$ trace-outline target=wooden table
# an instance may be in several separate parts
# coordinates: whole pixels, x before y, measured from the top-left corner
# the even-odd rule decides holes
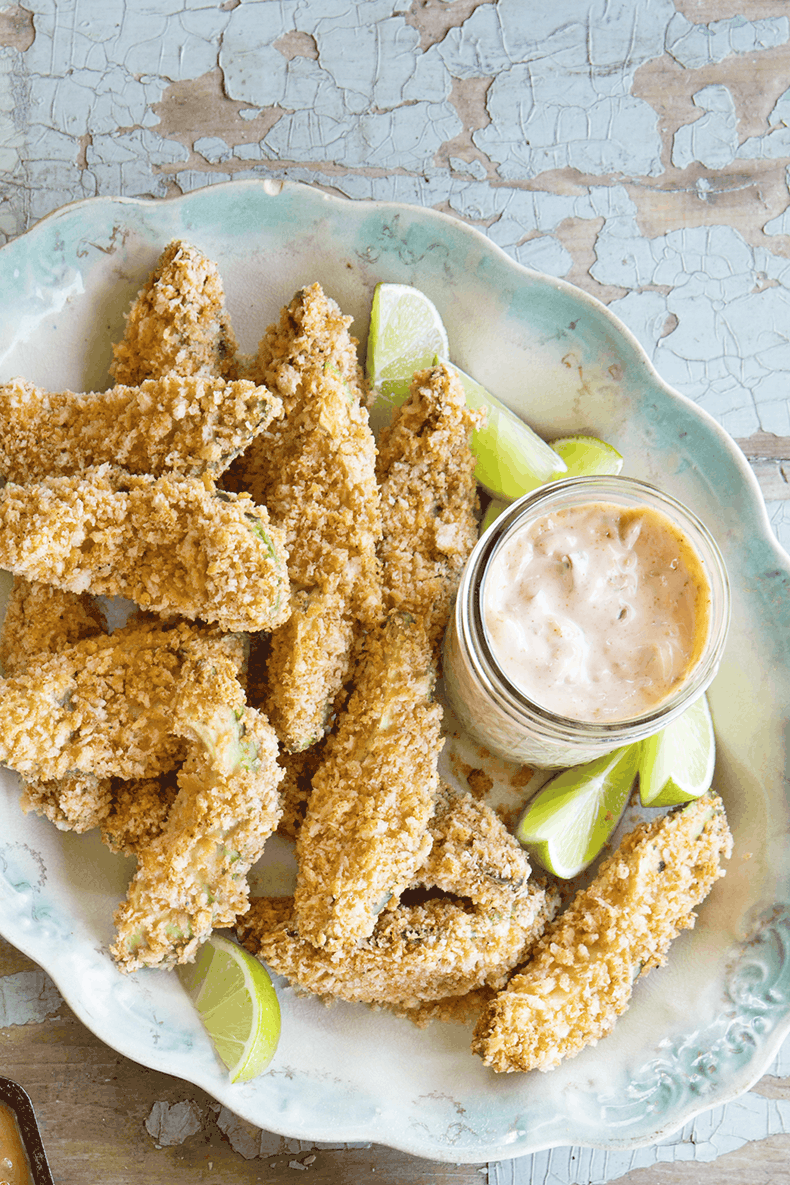
[[[612,306],[644,344],[664,378],[710,411],[740,443],[760,480],[778,536],[790,546],[790,280],[783,269],[790,258],[790,99],[790,27],[786,0],[636,0],[619,8],[591,0],[549,6],[532,0],[425,0],[359,7],[337,0],[300,6],[235,0],[137,7],[129,0],[81,0],[73,5],[33,0],[0,11],[0,233],[11,239],[62,203],[99,193],[161,198],[234,176],[291,177],[352,197],[419,202],[472,221],[521,262],[568,279]],[[790,1051],[744,1100],[693,1124],[658,1148],[619,1154],[571,1148],[481,1167],[428,1163],[383,1147],[312,1148],[249,1128],[195,1087],[131,1063],[105,1046],[77,1021],[48,978],[23,955],[0,939],[0,1072],[20,1082],[33,1100],[58,1183],[294,1182],[302,1172],[315,1182],[478,1183],[493,1185],[585,1185],[616,1180],[634,1185],[790,1183]]]

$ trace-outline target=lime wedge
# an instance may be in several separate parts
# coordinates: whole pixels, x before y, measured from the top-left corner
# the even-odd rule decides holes
[[[449,344],[440,314],[431,300],[416,288],[400,284],[378,283],[372,302],[367,354],[367,373],[370,384],[387,405],[397,406],[406,399],[414,372],[448,358]],[[487,415],[486,425],[473,433],[471,446],[477,461],[475,476],[482,486],[497,499],[514,500],[566,471],[565,461],[523,421],[472,377],[455,367],[465,391],[467,405],[474,410],[485,408]]]
[[[623,465],[623,458],[613,446],[594,437],[580,435],[563,437],[551,443],[551,447],[565,462],[568,470],[561,476],[568,477],[579,477],[597,475],[615,475],[620,473]]]
[[[485,510],[481,521],[479,534],[482,535],[503,512],[508,508],[508,504],[497,499],[492,498]]]
[[[715,762],[715,742],[710,710],[703,694],[680,716],[665,728],[642,742],[639,766],[640,799],[643,806],[662,807],[686,803],[699,797],[709,789],[712,781]]]
[[[640,752],[640,744],[626,746],[593,761],[564,771],[551,779],[527,806],[515,830],[516,837],[538,864],[558,877],[570,879],[585,869],[597,856],[615,829],[623,812],[636,776]]]
[[[270,977],[260,962],[237,944],[219,935],[212,935],[201,948],[195,963],[179,966],[177,970],[182,984],[195,1006],[219,1056],[229,1070],[231,1082],[247,1081],[261,1073],[269,1064],[277,1047],[280,1033],[280,1008]]]
[[[367,375],[372,388],[389,404],[396,406],[404,401],[409,392],[410,383],[415,372],[432,365],[437,355],[446,359],[449,352],[447,334],[438,311],[430,299],[417,289],[404,284],[380,283],[376,286],[372,302],[367,352]]]
[[[467,406],[475,410],[482,408],[487,412],[486,425],[472,433],[471,448],[476,458],[475,478],[494,498],[512,501],[553,479],[565,475],[566,462],[522,420],[474,379],[453,364],[464,388]]]

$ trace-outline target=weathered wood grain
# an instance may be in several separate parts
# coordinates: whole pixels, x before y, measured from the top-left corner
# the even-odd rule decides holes
[[[748,460],[754,472],[766,501],[777,501],[790,499],[790,438],[759,432],[750,437],[736,441]]]

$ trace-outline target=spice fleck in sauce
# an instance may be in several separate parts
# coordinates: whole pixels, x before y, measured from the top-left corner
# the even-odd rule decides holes
[[[647,507],[627,508],[597,501],[560,510],[527,523],[504,542],[490,563],[483,590],[483,615],[488,640],[495,659],[510,682],[536,704],[568,719],[599,723],[626,720],[655,708],[684,681],[701,655],[709,629],[710,588],[699,558],[682,532],[664,514]]]

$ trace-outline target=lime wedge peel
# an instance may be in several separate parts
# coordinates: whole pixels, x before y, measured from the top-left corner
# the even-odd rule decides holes
[[[486,424],[472,434],[471,447],[476,459],[475,479],[494,498],[508,503],[560,477],[619,473],[624,460],[611,445],[590,436],[566,436],[549,445],[514,412],[456,365],[450,362],[464,387],[467,405],[474,410],[486,410]],[[430,298],[418,289],[408,285],[382,282],[376,285],[372,302],[367,352],[367,377],[379,400],[390,410],[405,401],[415,372],[449,358],[449,342],[441,316]]]
[[[522,420],[474,379],[452,363],[464,388],[467,404],[472,410],[486,409],[486,425],[472,433],[471,447],[476,459],[475,478],[494,498],[512,501],[553,479],[566,475],[567,467],[564,460]]]
[[[492,498],[489,503],[482,517],[480,525],[479,534],[482,535],[499,517],[508,507],[509,504],[500,500]]]
[[[623,813],[636,777],[640,754],[639,743],[623,747],[593,761],[563,771],[546,783],[527,806],[515,830],[516,837],[532,858],[546,870],[563,879],[571,879],[588,867],[601,851],[613,833]]]
[[[436,356],[447,357],[449,350],[447,334],[439,312],[427,296],[417,289],[403,284],[379,283],[375,288],[371,310],[366,362],[368,379],[376,393],[392,406],[398,406],[408,395],[413,373],[432,364]]]
[[[703,795],[711,787],[715,764],[715,738],[709,707],[703,694],[680,716],[665,728],[642,742],[639,766],[640,800],[644,807],[667,807],[689,802]]]
[[[263,1072],[272,1060],[279,1040],[281,1023],[279,1003],[269,975],[261,963],[234,942],[215,933],[202,946],[194,963],[179,966],[177,970],[180,981],[195,1007],[219,1057],[229,1069],[231,1083],[248,1081]]]
[[[400,405],[407,397],[414,372],[449,358],[449,342],[440,314],[431,300],[418,289],[402,284],[378,283],[372,302],[367,353],[367,374],[371,386],[385,403],[392,407]],[[465,390],[467,405],[474,410],[485,408],[487,415],[487,424],[472,434],[472,450],[477,459],[475,478],[494,497],[513,500],[565,472],[565,462],[526,424],[473,378],[453,364]]]
[[[562,458],[566,465],[565,477],[577,477],[599,475],[616,475],[621,472],[623,465],[623,458],[612,445],[592,436],[578,435],[564,437],[551,442],[551,448]]]

